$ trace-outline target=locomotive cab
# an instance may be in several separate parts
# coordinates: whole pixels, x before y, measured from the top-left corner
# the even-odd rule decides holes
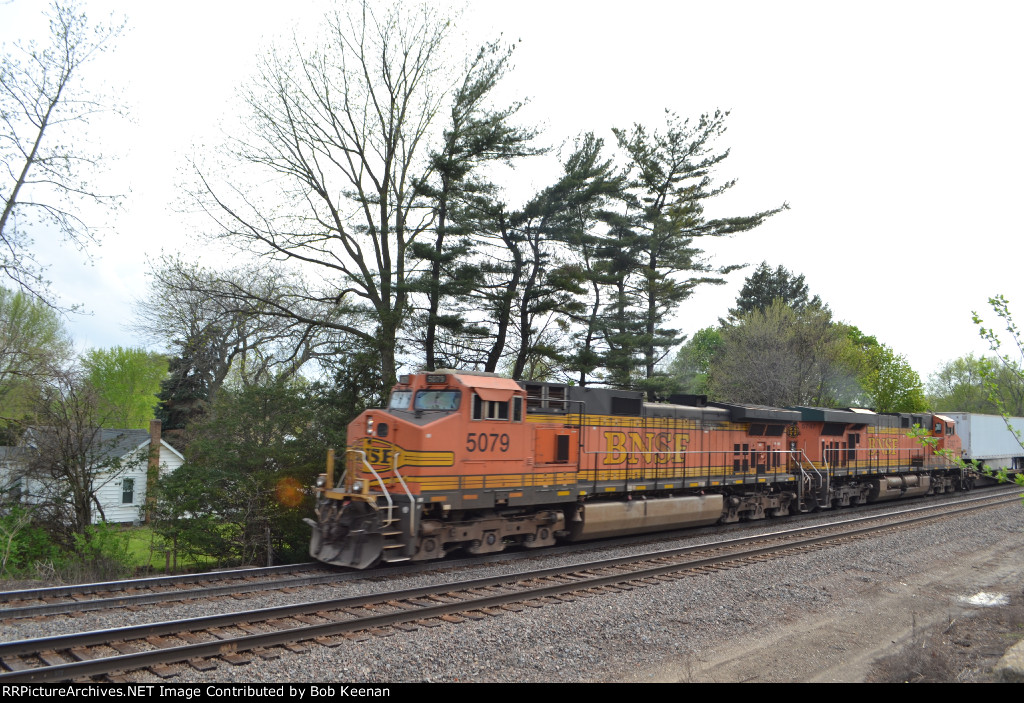
[[[956,425],[954,420],[944,415],[935,414],[932,417],[930,432],[931,437],[935,438],[935,451],[948,453],[954,457],[960,457],[961,453],[961,441],[959,436],[956,432]]]
[[[366,410],[349,425],[343,473],[336,481],[330,469],[318,486],[317,521],[312,521],[311,556],[328,563],[363,568],[376,562],[437,558],[458,545],[474,553],[501,550],[509,540],[553,543],[553,529],[540,529],[541,522],[549,527],[562,518],[549,512],[526,520],[499,519],[495,512],[523,495],[522,487],[532,483],[534,468],[531,453],[533,429],[525,420],[526,392],[517,382],[490,373],[441,370],[401,377],[390,396],[387,409]],[[505,528],[514,523],[512,535]],[[458,529],[445,526],[459,523]]]

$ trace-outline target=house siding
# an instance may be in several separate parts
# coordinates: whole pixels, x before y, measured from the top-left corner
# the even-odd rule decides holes
[[[96,491],[97,499],[102,506],[107,523],[133,523],[144,519],[140,509],[145,505],[147,490],[147,463],[148,445],[127,455],[127,463],[131,468],[106,481]],[[162,442],[159,465],[161,477],[178,469],[183,462],[179,455]],[[122,503],[124,479],[134,479],[134,500],[129,504]],[[93,518],[94,524],[102,521],[97,510]]]
[[[148,456],[150,443],[148,439],[122,456],[122,465],[129,467],[113,476],[100,474],[95,479],[93,484],[96,497],[103,509],[102,514],[94,508],[92,520],[94,524],[102,521],[104,517],[108,523],[134,523],[144,519],[141,510],[146,500]],[[13,477],[23,472],[26,452],[31,451],[7,447],[0,455],[0,488],[8,494],[2,498],[10,498],[17,494],[20,501],[29,504],[40,501],[40,497],[46,493],[44,484],[37,479],[24,478],[17,480],[20,490],[15,487]],[[161,476],[176,471],[183,463],[183,457],[162,439],[159,462]],[[132,479],[134,483],[133,501],[129,504],[122,501],[125,479]]]

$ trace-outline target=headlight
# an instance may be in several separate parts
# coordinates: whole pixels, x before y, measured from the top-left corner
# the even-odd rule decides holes
[[[326,485],[326,474],[319,474],[316,480],[316,487],[322,487]]]
[[[363,488],[363,483],[359,479],[352,484],[353,491],[357,493],[361,493]]]

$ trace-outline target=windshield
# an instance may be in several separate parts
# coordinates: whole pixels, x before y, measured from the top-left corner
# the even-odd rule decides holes
[[[399,409],[408,410],[411,402],[413,393],[409,390],[399,390],[397,391],[393,391],[388,408],[391,409]]]
[[[461,392],[454,390],[421,390],[416,393],[415,404],[414,409],[419,410],[453,411],[458,409],[461,396]]]

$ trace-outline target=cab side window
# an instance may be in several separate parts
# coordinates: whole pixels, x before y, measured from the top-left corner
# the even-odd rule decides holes
[[[473,394],[473,408],[472,419],[477,420],[500,420],[507,421],[509,418],[509,401],[490,401],[481,399],[478,395]]]
[[[522,422],[522,397],[514,397],[511,403],[507,401],[496,401],[484,400],[478,394],[473,394],[472,409],[472,420],[485,420],[508,421],[510,417],[510,403],[512,407],[512,420],[516,422]]]

